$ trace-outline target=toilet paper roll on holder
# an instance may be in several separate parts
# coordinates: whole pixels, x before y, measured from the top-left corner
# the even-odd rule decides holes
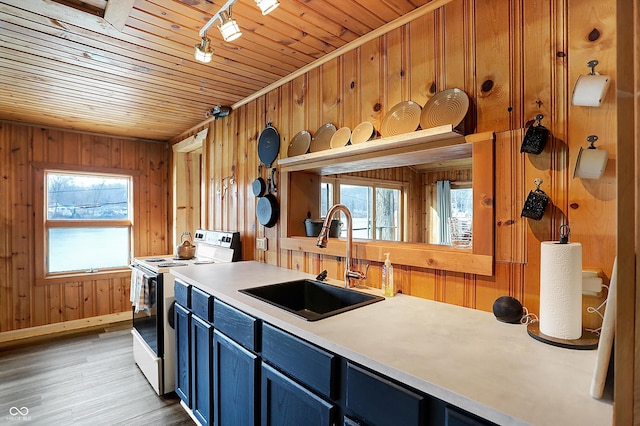
[[[608,160],[608,150],[597,149],[594,145],[598,138],[596,135],[590,135],[586,138],[589,143],[589,147],[585,149],[581,146],[577,157],[573,175],[574,178],[591,179],[600,179],[604,174]]]
[[[599,62],[595,59],[588,62],[587,66],[590,70],[589,74],[580,75],[575,84],[572,95],[572,105],[580,106],[599,107],[601,104],[608,90],[610,81],[610,77],[605,75],[601,75],[594,69]]]

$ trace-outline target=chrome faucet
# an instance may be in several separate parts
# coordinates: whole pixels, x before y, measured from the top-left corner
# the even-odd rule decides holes
[[[364,273],[351,269],[352,265],[352,259],[351,255],[352,249],[352,216],[348,208],[342,204],[335,204],[328,211],[321,231],[317,238],[316,246],[322,248],[326,248],[328,240],[329,227],[333,216],[336,211],[341,211],[345,214],[347,221],[346,261],[344,274],[345,288],[351,287],[350,284],[350,279],[356,279],[360,281],[365,279],[369,265],[366,265],[366,269]]]

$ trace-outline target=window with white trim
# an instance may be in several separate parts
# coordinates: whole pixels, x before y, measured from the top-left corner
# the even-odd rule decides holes
[[[50,276],[57,274],[92,272],[113,269],[121,269],[129,265],[131,258],[133,205],[132,200],[132,177],[125,175],[54,170],[44,170],[43,230],[45,263],[44,274]]]
[[[403,185],[359,178],[323,178],[321,186],[321,217],[325,217],[329,208],[334,204],[339,203],[343,204],[350,210],[353,220],[353,238],[394,241],[401,241],[403,233],[403,199],[405,191]],[[343,224],[341,236],[346,237],[346,225],[342,218]]]

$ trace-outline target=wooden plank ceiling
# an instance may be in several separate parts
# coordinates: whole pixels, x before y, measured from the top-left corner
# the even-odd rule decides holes
[[[231,10],[243,33],[242,37],[230,43],[224,42],[215,26],[207,32],[215,52],[212,63],[202,64],[194,60],[194,45],[199,42],[199,30],[226,2],[219,0],[0,0],[0,119],[120,136],[166,141],[203,121],[206,112],[216,105],[233,105],[304,66],[371,31],[429,2],[425,0],[281,0],[281,6],[267,16],[262,16],[254,0],[238,0]]]

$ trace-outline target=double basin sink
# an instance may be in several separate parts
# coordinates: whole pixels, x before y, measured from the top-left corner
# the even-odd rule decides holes
[[[314,321],[341,313],[384,300],[383,297],[372,295],[349,289],[335,286],[310,279],[305,279],[239,290],[240,292],[248,295],[298,316],[308,321]]]

